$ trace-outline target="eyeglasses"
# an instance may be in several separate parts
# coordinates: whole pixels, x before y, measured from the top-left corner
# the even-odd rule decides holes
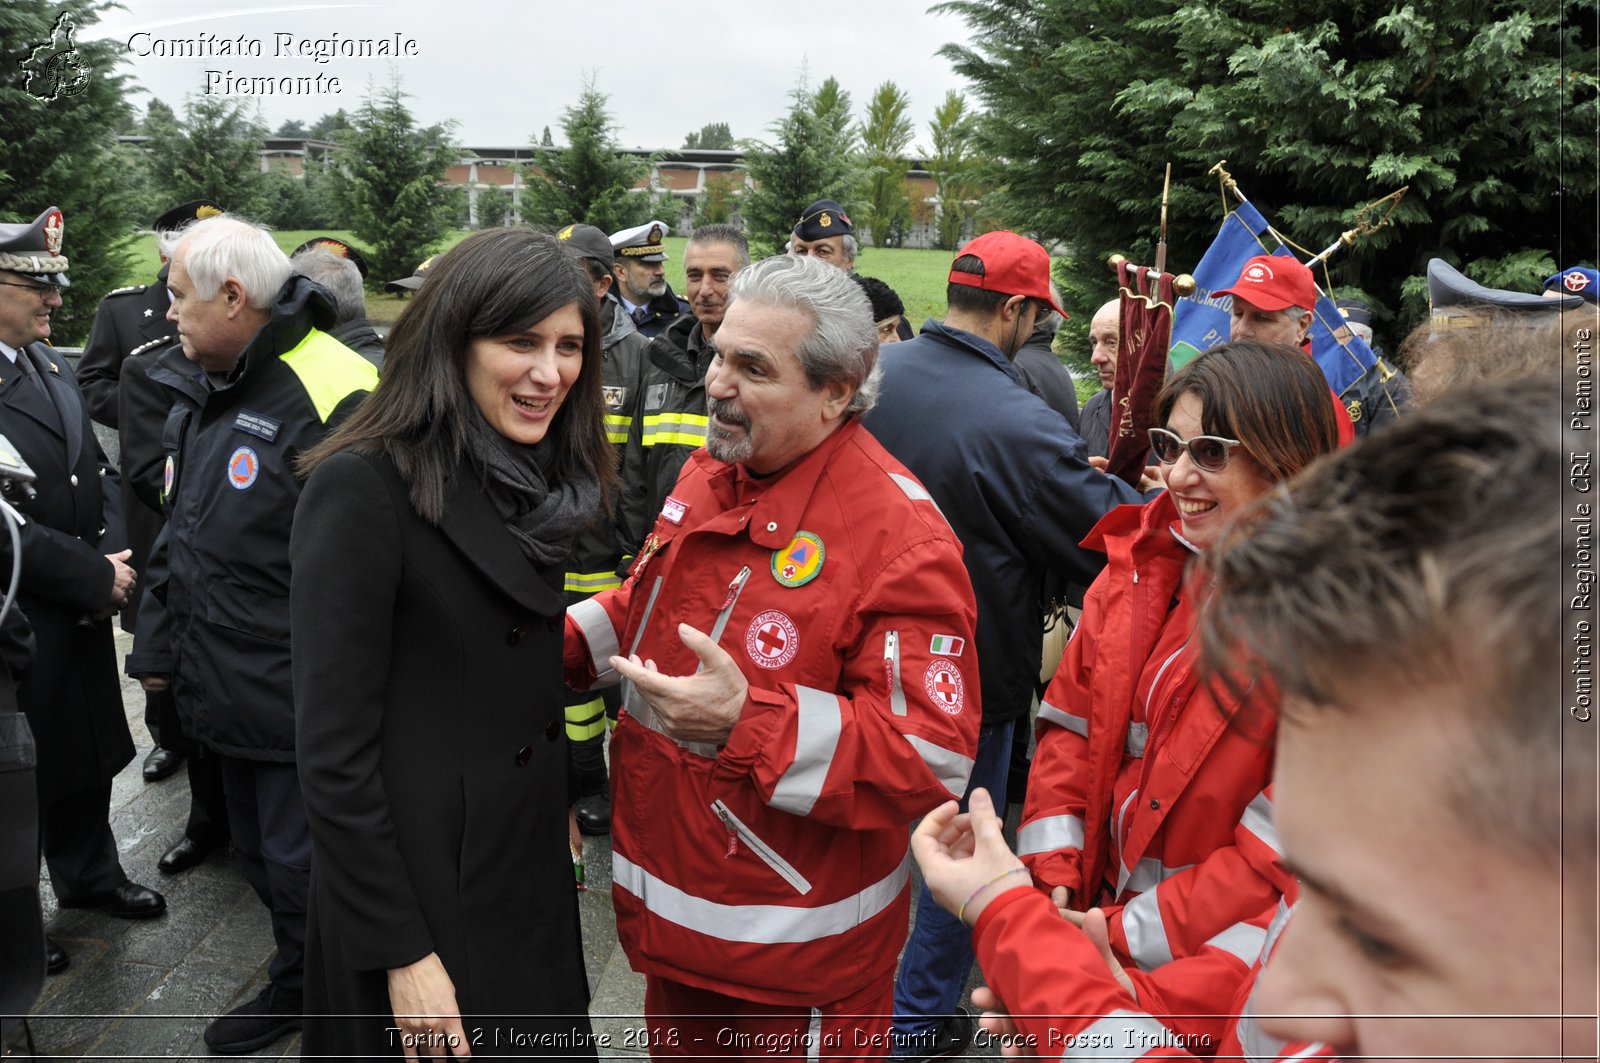
[[[50,294],[58,291],[57,286],[41,283],[23,283],[7,281],[0,281],[0,285],[12,286],[29,290],[39,297],[41,301],[47,299]]]
[[[1203,471],[1219,473],[1225,469],[1230,460],[1232,448],[1243,445],[1241,441],[1217,436],[1199,435],[1187,440],[1164,428],[1152,427],[1148,431],[1151,446],[1158,460],[1163,464],[1174,464],[1183,452],[1188,451],[1194,464]]]

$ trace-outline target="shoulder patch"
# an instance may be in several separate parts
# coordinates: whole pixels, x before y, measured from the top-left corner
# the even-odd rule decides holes
[[[175,338],[171,335],[166,335],[150,341],[132,349],[128,353],[128,357],[133,357],[151,349],[171,342]]]
[[[106,298],[129,294],[143,293],[148,289],[149,285],[139,284],[141,285],[128,286],[115,289],[107,293]]]

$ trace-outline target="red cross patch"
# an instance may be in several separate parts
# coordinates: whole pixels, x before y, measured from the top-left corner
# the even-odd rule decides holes
[[[961,673],[953,661],[941,658],[930,663],[924,674],[924,687],[929,697],[935,705],[947,714],[953,716],[961,714],[964,707],[964,683]]]
[[[778,610],[767,610],[755,616],[748,627],[745,640],[747,652],[753,662],[759,667],[770,670],[782,668],[793,660],[798,651],[798,629],[790,617]]]

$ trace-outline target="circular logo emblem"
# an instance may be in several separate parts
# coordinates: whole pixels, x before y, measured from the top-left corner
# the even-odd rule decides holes
[[[799,531],[787,546],[773,553],[771,561],[771,572],[777,582],[786,587],[798,587],[811,581],[819,574],[825,558],[825,551],[821,538],[811,532]]]
[[[255,451],[247,446],[241,446],[235,450],[229,459],[227,467],[228,482],[237,490],[249,489],[256,481],[259,474],[259,458]]]
[[[166,458],[163,477],[163,495],[170,498],[175,480],[175,458],[169,454]]]
[[[1589,285],[1589,278],[1581,272],[1574,270],[1565,275],[1563,283],[1567,290],[1574,292],[1581,292]]]
[[[1264,265],[1258,263],[1250,267],[1244,275],[1244,279],[1254,282],[1263,282],[1267,280],[1272,279],[1273,275],[1272,271]]]
[[[937,659],[929,664],[924,676],[924,688],[935,705],[950,716],[960,715],[964,707],[964,682],[961,674],[953,662],[947,659]]]
[[[746,646],[748,655],[757,666],[767,669],[779,669],[791,662],[798,652],[798,630],[793,621],[783,611],[769,610],[759,614],[752,619],[746,634]]]

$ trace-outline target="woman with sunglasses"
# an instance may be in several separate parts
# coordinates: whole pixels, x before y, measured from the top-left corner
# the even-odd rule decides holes
[[[1261,943],[1262,913],[1277,904],[1285,875],[1279,863],[1268,788],[1276,713],[1275,696],[1258,686],[1235,698],[1226,684],[1201,677],[1195,625],[1206,591],[1197,574],[1203,554],[1255,500],[1337,445],[1337,428],[1325,380],[1311,359],[1291,347],[1240,342],[1215,347],[1172,376],[1157,397],[1151,443],[1167,490],[1143,506],[1121,506],[1101,520],[1082,545],[1106,552],[1109,562],[1086,596],[1082,616],[1039,709],[1036,751],[1017,843],[1031,876],[1075,922],[1091,906],[1104,909],[1110,946],[1123,961],[1148,971],[1222,936],[1248,967]]]

